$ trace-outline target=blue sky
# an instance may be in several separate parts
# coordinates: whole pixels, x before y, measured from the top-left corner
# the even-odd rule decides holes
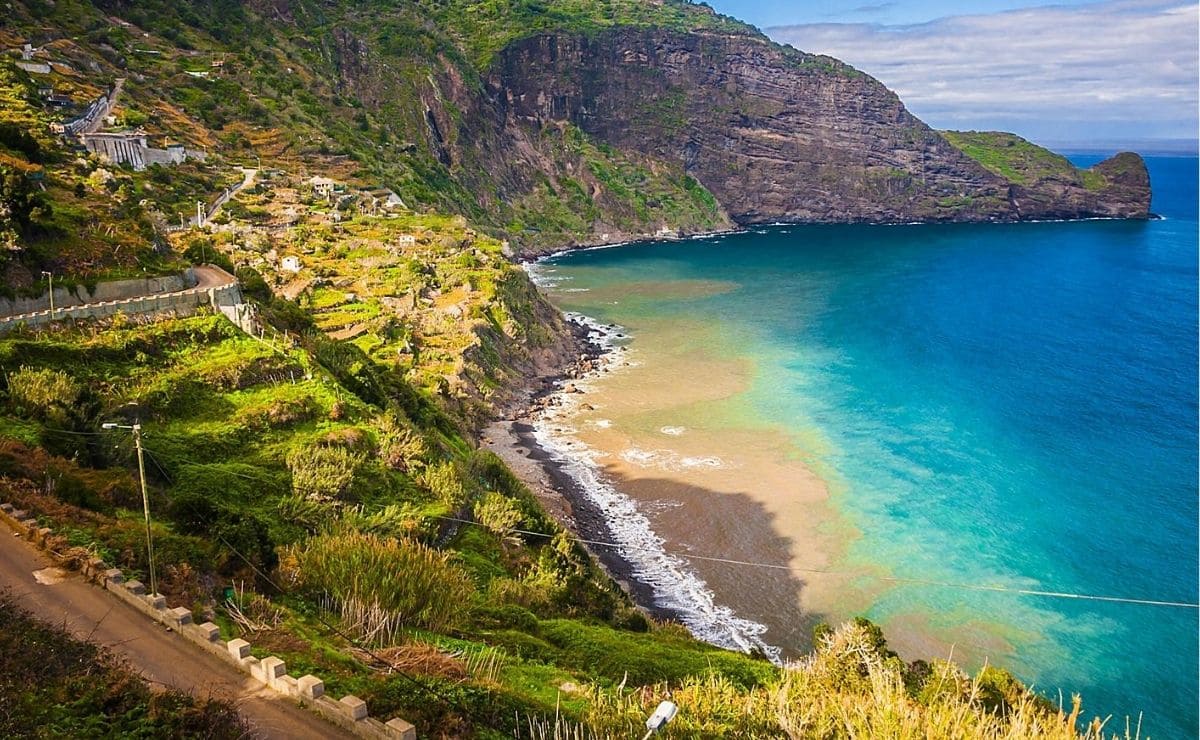
[[[1198,37],[1200,3],[1181,0],[1062,0],[1052,3],[1027,0],[895,0],[821,0],[786,2],[763,0],[707,0],[714,8],[760,26],[773,38],[806,51],[833,55],[880,79],[898,93],[912,111],[936,128],[1011,130],[1044,144],[1140,143],[1149,139],[1197,139]]]

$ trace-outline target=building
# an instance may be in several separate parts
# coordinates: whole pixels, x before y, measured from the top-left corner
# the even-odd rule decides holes
[[[378,188],[368,191],[363,191],[363,196],[369,200],[374,208],[381,208],[388,210],[402,209],[407,210],[407,206],[397,193],[388,188]]]
[[[44,62],[19,60],[15,62],[16,66],[21,69],[32,74],[50,74],[52,71],[50,64]]]
[[[290,255],[284,257],[281,261],[280,266],[282,270],[293,273],[298,273],[301,269],[301,262],[298,256]]]
[[[396,242],[397,246],[404,247],[408,247],[415,246],[416,242],[415,236],[411,234],[402,234],[397,237]]]
[[[308,184],[312,187],[314,195],[326,198],[330,197],[334,191],[336,184],[332,179],[320,176],[314,176],[308,180]]]
[[[149,147],[146,133],[140,130],[135,132],[97,133],[85,133],[80,135],[83,144],[88,150],[113,163],[131,166],[135,171],[140,171],[153,164],[168,165],[180,164],[188,159],[205,160],[205,153],[198,151],[188,150],[181,144],[176,143],[170,144],[164,149]]]

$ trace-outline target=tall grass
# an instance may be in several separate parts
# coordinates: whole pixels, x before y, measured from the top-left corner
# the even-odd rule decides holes
[[[821,646],[811,655],[783,671],[783,679],[776,692],[780,728],[791,738],[838,737],[885,737],[900,740],[932,738],[965,738],[984,740],[1017,740],[1021,738],[1045,738],[1049,740],[1099,740],[1105,737],[1103,721],[1095,720],[1079,731],[1080,701],[1076,695],[1069,712],[1051,706],[1031,691],[1022,687],[997,704],[983,696],[984,682],[968,676],[950,662],[938,662],[918,691],[904,682],[903,663],[882,653],[875,636],[861,624],[850,623],[826,636]]]
[[[325,607],[340,616],[358,635],[376,645],[395,644],[404,628],[443,630],[453,625],[474,593],[468,574],[443,554],[419,543],[354,532],[319,535],[287,549],[284,560],[285,577],[298,587],[315,594]]]
[[[1141,730],[1127,726],[1120,733],[1105,734],[1105,722],[1097,719],[1080,728],[1081,702],[1075,696],[1069,709],[1054,706],[1014,680],[1004,686],[1003,697],[995,691],[997,669],[985,669],[974,679],[948,661],[938,661],[916,681],[907,666],[891,652],[871,624],[856,621],[824,635],[813,654],[784,668],[775,682],[747,689],[716,673],[632,688],[590,685],[583,688],[585,707],[574,723],[558,717],[527,720],[523,738],[638,737],[644,730],[644,720],[661,700],[669,699],[679,706],[679,713],[664,731],[663,737],[692,738],[722,737],[816,739],[888,738],[892,740],[924,740],[928,738],[960,738],[964,740],[1015,740],[1034,737],[1050,740],[1138,740]]]

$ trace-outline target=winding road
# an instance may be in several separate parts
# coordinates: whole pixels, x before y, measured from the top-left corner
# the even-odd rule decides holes
[[[10,530],[0,524],[0,590],[7,590],[16,602],[41,621],[63,626],[75,637],[100,645],[119,655],[151,683],[172,687],[196,696],[211,696],[232,701],[251,727],[256,738],[349,738],[354,736],[274,692],[214,656],[193,647],[130,606],[72,572],[61,569]]]

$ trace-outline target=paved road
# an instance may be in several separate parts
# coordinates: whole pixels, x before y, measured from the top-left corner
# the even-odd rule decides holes
[[[122,91],[125,82],[125,78],[116,78],[114,86],[108,98],[105,108],[85,124],[80,133],[96,133],[102,126],[105,118],[111,114]]]
[[[197,281],[196,285],[182,290],[159,293],[149,293],[127,298],[81,304],[75,304],[58,307],[53,313],[48,309],[12,315],[0,315],[0,323],[9,325],[35,318],[49,318],[54,319],[72,316],[72,311],[79,311],[98,306],[108,305],[129,304],[143,298],[183,295],[191,293],[201,293],[211,288],[222,287],[236,282],[236,277],[215,266],[209,265],[202,265],[193,267]]]
[[[197,284],[191,290],[206,290],[210,288],[225,286],[236,282],[236,278],[232,275],[218,267],[210,265],[198,265],[193,268],[197,280]]]
[[[212,655],[199,650],[105,591],[83,580],[78,574],[59,570],[43,555],[0,524],[0,589],[6,589],[34,616],[54,625],[64,625],[75,636],[106,647],[124,658],[150,682],[170,686],[195,695],[220,697],[232,700],[260,738],[348,738],[352,735],[276,694]]]
[[[243,181],[222,193],[216,201],[208,210],[205,216],[206,223],[213,218],[222,206],[235,194],[241,190],[254,184],[258,170],[254,168],[242,168]]]

